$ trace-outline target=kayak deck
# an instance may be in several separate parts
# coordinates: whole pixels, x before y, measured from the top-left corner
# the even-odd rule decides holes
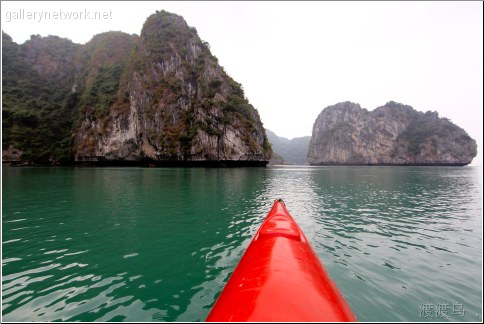
[[[300,228],[290,215],[282,201],[277,200],[256,234],[233,273],[211,311],[206,320],[211,321],[252,321],[256,322],[271,321],[283,322],[294,321],[357,321],[350,308],[322,265]]]

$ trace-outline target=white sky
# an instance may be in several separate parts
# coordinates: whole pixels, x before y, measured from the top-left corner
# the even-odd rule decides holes
[[[175,2],[161,1],[139,2],[11,2],[3,1],[1,11],[2,30],[9,34],[16,43],[23,43],[32,34],[64,36],[77,43],[85,43],[98,33],[113,30],[139,34],[146,18],[157,10],[166,10],[183,16],[189,25],[196,28],[202,40],[210,42],[212,52],[230,75],[243,86],[248,99],[258,110],[265,127],[284,137],[290,138],[311,135],[313,123],[323,108],[344,101],[351,101],[371,110],[391,100],[409,105],[419,111],[435,110],[466,130],[478,143],[478,155],[471,165],[482,165],[483,117],[483,2],[233,2]],[[95,11],[103,13],[106,19],[93,19]],[[40,12],[52,14],[50,19],[40,18]],[[85,12],[89,12],[90,19],[85,18]]]

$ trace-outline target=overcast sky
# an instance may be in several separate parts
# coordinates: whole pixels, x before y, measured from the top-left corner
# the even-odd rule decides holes
[[[482,165],[483,101],[483,2],[476,2],[228,2],[173,2],[161,1],[139,2],[9,2],[2,1],[2,30],[9,34],[16,43],[23,43],[32,34],[64,36],[77,43],[85,43],[98,33],[117,29],[138,36],[146,18],[157,10],[166,10],[183,16],[189,25],[196,28],[202,40],[210,43],[212,52],[230,76],[243,85],[247,98],[258,110],[265,127],[284,137],[310,136],[314,121],[323,108],[345,100],[357,103],[371,111],[391,100],[409,105],[419,111],[436,111],[467,131],[478,143],[478,156],[472,164]]]

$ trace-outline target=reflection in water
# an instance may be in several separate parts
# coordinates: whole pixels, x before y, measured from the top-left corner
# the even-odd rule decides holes
[[[275,192],[296,172],[298,181],[293,181],[290,188],[283,189],[289,210],[300,224],[330,273],[361,320],[420,320],[416,311],[418,303],[448,304],[461,303],[480,314],[480,297],[473,301],[467,299],[469,295],[480,296],[482,290],[479,262],[482,258],[482,202],[477,194],[480,190],[479,178],[468,169],[456,168],[422,168],[323,167],[289,170],[275,170],[270,192]],[[474,314],[464,319],[477,320]],[[463,320],[459,316],[453,320]],[[298,197],[303,193],[304,199]]]
[[[7,321],[203,321],[205,317],[271,206],[274,198],[282,198],[360,320],[373,321],[420,321],[419,304],[463,304],[466,311],[464,316],[449,314],[452,321],[478,321],[474,314],[481,313],[482,211],[480,169],[469,168],[333,167],[281,167],[277,168],[235,169],[47,168],[4,168],[2,190],[3,199],[2,222],[2,316]],[[439,320],[435,316],[425,320]]]

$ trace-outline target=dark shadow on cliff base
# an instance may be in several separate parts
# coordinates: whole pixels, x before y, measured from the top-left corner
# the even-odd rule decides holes
[[[112,166],[121,167],[204,167],[221,168],[244,167],[266,167],[269,161],[241,160],[214,160],[192,161],[187,160],[183,161],[172,160],[158,161],[147,159],[133,161],[123,160],[104,160],[90,161],[74,161],[66,163],[35,163],[23,161],[3,161],[2,165],[17,166],[70,166],[93,167],[114,167]]]

